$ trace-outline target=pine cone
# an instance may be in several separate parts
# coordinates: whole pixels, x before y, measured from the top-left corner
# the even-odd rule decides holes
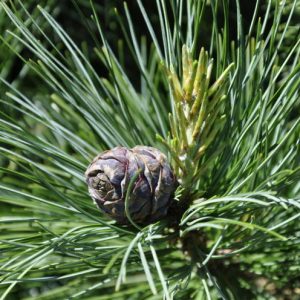
[[[134,176],[138,175],[132,187],[128,202],[129,211],[131,219],[137,223],[148,223],[156,221],[165,216],[172,201],[172,196],[177,186],[177,182],[169,165],[165,155],[155,148],[143,146],[137,146],[131,149],[123,147],[117,147],[99,154],[90,165],[85,173],[90,195],[98,206],[103,211],[114,219],[119,223],[124,224],[128,223],[125,211],[125,199],[129,184]]]

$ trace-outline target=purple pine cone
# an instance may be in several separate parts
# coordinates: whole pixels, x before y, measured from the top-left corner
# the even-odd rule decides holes
[[[137,223],[147,223],[157,221],[166,215],[172,200],[172,196],[177,186],[177,182],[164,154],[155,148],[143,146],[137,146],[131,149],[123,147],[117,147],[99,154],[90,165],[85,173],[90,195],[101,210],[102,210],[118,222],[123,224],[128,223],[125,211],[125,200],[128,186],[132,178],[138,173],[139,174],[133,185],[128,201],[130,216],[133,221]]]

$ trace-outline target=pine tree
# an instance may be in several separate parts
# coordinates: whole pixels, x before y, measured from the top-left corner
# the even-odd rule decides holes
[[[110,1],[72,1],[72,8],[57,1],[42,1],[38,7],[34,1],[0,1],[1,58],[0,65],[0,203],[0,299],[274,299],[300,299],[300,269],[300,120],[299,113],[300,59],[299,0],[254,2],[200,0],[180,1],[167,0],[126,2]],[[151,146],[165,153],[178,181],[168,216],[154,223],[138,224],[131,220],[127,225],[118,224],[95,206],[89,195],[84,173],[95,155],[118,146],[132,148],[138,145]],[[69,15],[72,22],[63,21]]]

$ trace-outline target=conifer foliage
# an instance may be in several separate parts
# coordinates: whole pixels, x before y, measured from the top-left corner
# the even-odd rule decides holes
[[[37,2],[17,0],[0,0],[0,277],[0,300],[9,299],[89,299],[300,299],[300,271],[300,59],[299,0],[267,1],[192,0],[120,1],[69,1],[69,6],[55,0]],[[95,206],[89,195],[84,173],[90,163],[98,154],[118,146],[132,148],[139,146],[154,147],[165,154],[178,182],[167,216],[146,224],[131,222],[122,225],[109,218]],[[127,183],[129,193],[140,173]]]

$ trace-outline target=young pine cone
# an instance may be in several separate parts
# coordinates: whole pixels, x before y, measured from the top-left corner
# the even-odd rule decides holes
[[[137,223],[148,223],[156,221],[165,216],[172,201],[172,196],[177,186],[177,182],[169,165],[165,155],[155,148],[143,146],[137,146],[131,149],[123,147],[117,147],[99,154],[90,165],[85,173],[90,195],[98,206],[103,211],[114,219],[119,223],[124,224],[128,223],[128,219],[125,212],[125,200],[129,184],[134,177],[137,176],[135,181],[132,186],[128,200],[128,208],[131,219]]]

